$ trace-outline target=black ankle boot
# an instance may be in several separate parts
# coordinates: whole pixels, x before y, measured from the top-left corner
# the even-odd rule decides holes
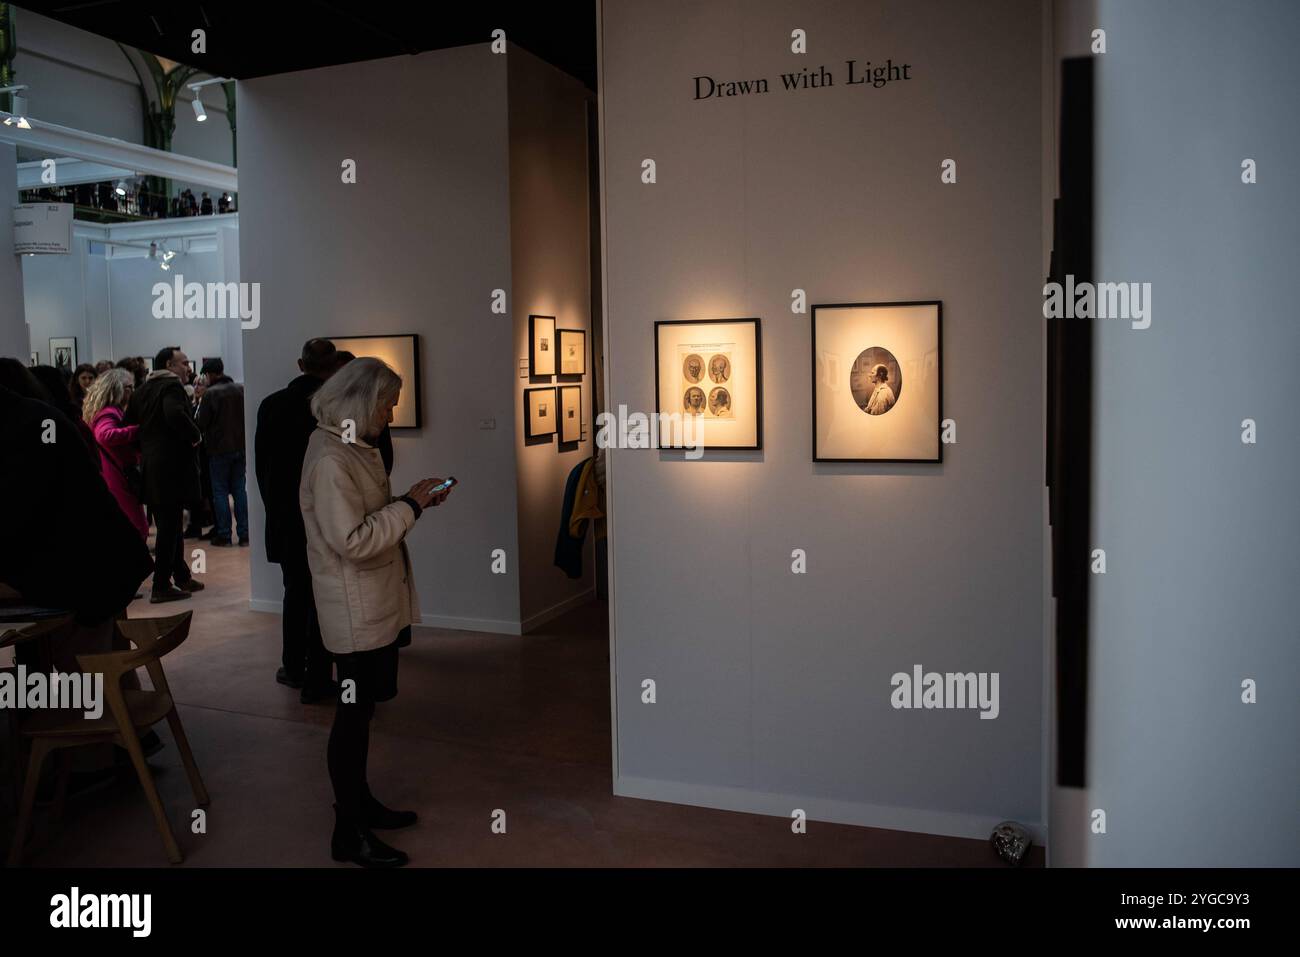
[[[336,822],[331,843],[331,856],[336,861],[354,863],[367,868],[391,868],[403,866],[409,862],[409,857],[403,852],[386,844],[378,838],[366,827],[347,823],[339,816],[335,805]]]
[[[417,823],[418,815],[413,811],[392,810],[380,803],[367,789],[365,793],[363,804],[363,812],[366,826],[373,829],[392,830],[408,827]]]

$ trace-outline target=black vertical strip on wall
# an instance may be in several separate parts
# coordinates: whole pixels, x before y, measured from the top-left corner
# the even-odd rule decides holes
[[[1059,786],[1084,787],[1086,780],[1086,759],[1089,583],[1091,550],[1093,319],[1047,318],[1047,477],[1051,531],[1052,588],[1055,600],[1057,743],[1057,779]],[[1093,281],[1094,107],[1094,62],[1092,58],[1066,59],[1062,65],[1059,160],[1059,196],[1054,205],[1054,243],[1048,280],[1065,286],[1069,275],[1077,283]]]

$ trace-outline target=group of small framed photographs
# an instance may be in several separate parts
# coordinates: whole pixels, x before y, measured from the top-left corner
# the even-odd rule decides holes
[[[943,457],[940,439],[942,392],[941,337],[942,304],[938,301],[825,304],[812,306],[811,353],[813,460],[819,462],[941,462]],[[762,373],[760,319],[670,320],[655,322],[656,397],[661,448],[702,448],[706,450],[756,450],[762,448]]]
[[[524,415],[525,439],[532,441],[556,435],[561,446],[581,441],[583,416],[581,377],[586,374],[586,331],[579,329],[557,329],[555,316],[530,315],[528,368],[530,379],[558,377],[558,384],[526,389],[524,393]]]

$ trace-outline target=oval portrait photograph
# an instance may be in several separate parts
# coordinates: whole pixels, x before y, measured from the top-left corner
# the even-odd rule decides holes
[[[708,371],[710,377],[713,382],[718,383],[726,382],[730,376],[731,366],[729,358],[725,355],[721,354],[715,354],[710,358]]]
[[[697,387],[690,387],[685,393],[683,399],[683,406],[686,412],[690,414],[703,414],[706,403],[705,394],[701,388]]]
[[[704,369],[704,362],[701,356],[697,354],[689,354],[683,361],[683,375],[688,382],[695,383],[700,382],[703,377]]]
[[[714,389],[709,393],[708,405],[709,411],[715,416],[722,416],[729,415],[731,410],[731,400],[729,392],[726,388],[719,387]]]
[[[870,415],[882,415],[891,410],[898,402],[902,392],[901,370],[895,357],[886,348],[876,346],[863,350],[855,360],[850,375],[850,388],[854,400],[860,409]]]

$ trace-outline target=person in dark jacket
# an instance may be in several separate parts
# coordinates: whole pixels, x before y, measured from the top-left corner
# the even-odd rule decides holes
[[[38,365],[30,368],[32,376],[41,384],[45,394],[42,399],[55,407],[74,424],[79,438],[85,446],[93,461],[98,460],[98,449],[91,431],[81,418],[79,402],[74,403],[70,394],[71,380],[67,371],[53,366]]]
[[[282,612],[282,666],[277,670],[276,681],[301,691],[301,700],[308,704],[330,699],[338,692],[332,677],[333,660],[324,647],[315,608],[311,572],[308,564],[306,535],[299,500],[301,475],[308,442],[317,425],[310,408],[311,396],[337,369],[335,345],[328,339],[311,339],[304,345],[298,364],[301,374],[285,388],[266,397],[258,408],[255,437],[255,472],[265,511],[265,541],[268,560],[281,565],[285,591]]]
[[[190,413],[190,401],[184,386],[189,374],[188,359],[182,350],[165,346],[154,358],[153,369],[142,386],[135,391],[128,405],[125,423],[140,425],[138,434],[142,452],[144,499],[153,514],[156,527],[154,576],[150,601],[154,603],[189,598],[191,593],[202,590],[204,586],[192,576],[184,556],[183,515],[185,506],[195,506],[200,498],[196,448],[201,439],[201,433]]]
[[[246,470],[243,386],[224,374],[224,362],[219,358],[207,360],[202,371],[209,381],[199,400],[196,421],[203,435],[210,473],[215,524],[211,539],[213,545],[221,547],[230,546],[232,532],[230,498],[234,500],[234,517],[239,546],[247,546],[249,542],[246,484]]]
[[[0,448],[4,449],[5,466],[0,469],[0,498],[4,511],[4,547],[0,549],[0,580],[20,593],[24,601],[33,605],[71,609],[79,626],[96,626],[122,613],[151,569],[148,551],[135,528],[119,508],[78,438],[75,424],[52,405],[0,385]],[[93,574],[80,574],[69,568],[67,542],[87,542],[111,560],[96,563]]]

